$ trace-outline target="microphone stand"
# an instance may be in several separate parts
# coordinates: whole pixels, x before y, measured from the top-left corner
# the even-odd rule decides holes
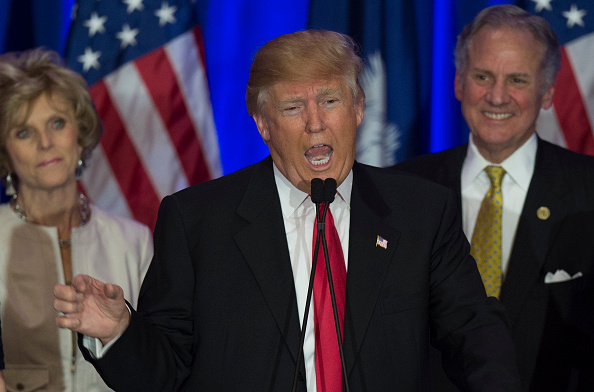
[[[312,201],[315,203],[317,228],[316,233],[316,240],[313,254],[312,267],[309,282],[305,309],[302,324],[299,348],[294,376],[292,392],[296,392],[299,371],[303,355],[303,351],[305,335],[312,295],[313,291],[313,287],[318,255],[319,251],[320,239],[324,232],[324,225],[326,213],[328,205],[327,204],[321,217],[320,216],[320,205],[322,201],[322,180],[316,178],[312,180],[311,185],[312,189],[311,194]]]
[[[326,239],[325,232],[322,232],[322,241],[328,281],[335,324],[337,340],[341,362],[343,377],[343,384],[346,392],[350,392],[348,381],[345,361],[343,349],[342,333],[341,332],[336,302],[335,291],[334,289]],[[326,203],[324,213],[324,219],[329,206],[335,199],[337,185],[336,180],[332,178],[327,178],[324,184],[323,191],[323,198]]]
[[[331,272],[330,262],[325,234],[322,232],[322,242],[326,267],[328,281],[334,318],[338,345],[341,362],[343,377],[343,384],[345,387],[345,392],[350,392],[348,381],[345,361],[343,349],[343,343],[339,320],[334,287]],[[329,207],[329,203],[326,203],[324,211],[324,218]]]

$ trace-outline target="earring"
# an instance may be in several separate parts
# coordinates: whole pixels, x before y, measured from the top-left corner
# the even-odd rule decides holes
[[[80,180],[82,173],[84,165],[84,161],[83,163],[82,159],[79,159],[77,163],[77,165],[75,173],[76,179],[77,181]]]
[[[11,175],[9,172],[6,177],[6,187],[5,192],[7,196],[12,196],[16,194],[16,192]]]

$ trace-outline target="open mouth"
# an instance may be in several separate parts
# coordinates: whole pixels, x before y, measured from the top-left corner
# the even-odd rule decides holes
[[[319,166],[324,165],[328,163],[333,153],[333,149],[327,145],[317,145],[312,147],[306,151],[305,156],[311,164],[315,166]]]

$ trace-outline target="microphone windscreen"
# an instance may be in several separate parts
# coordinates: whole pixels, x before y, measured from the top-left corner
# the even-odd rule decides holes
[[[324,183],[323,192],[323,200],[328,203],[332,203],[334,201],[336,192],[337,184],[336,180],[332,178],[327,178]]]
[[[323,181],[319,178],[315,178],[311,180],[311,198],[313,203],[318,204],[319,204],[324,201],[323,196],[324,198],[324,190],[323,192],[324,185]]]

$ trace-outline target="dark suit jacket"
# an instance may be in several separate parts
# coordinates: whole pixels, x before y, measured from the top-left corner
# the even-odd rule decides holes
[[[195,186],[165,198],[161,205],[155,232],[155,256],[141,289],[138,313],[134,312],[129,327],[102,360],[93,362],[108,384],[117,391],[291,391],[300,333],[293,277],[279,199],[274,179],[271,158],[232,174]],[[451,191],[428,181],[355,164],[352,194],[344,344],[350,391],[419,391],[428,389],[427,362],[430,330],[437,344],[451,356],[451,374],[466,390],[513,391],[519,388],[513,345],[504,321],[503,308],[495,299],[487,299],[457,215]],[[305,391],[304,369],[301,365],[298,391]],[[388,241],[387,249],[375,245],[378,234]]]
[[[517,229],[506,277],[502,287],[500,299],[507,309],[517,353],[517,360],[524,390],[543,391],[594,391],[594,158],[572,152],[539,139],[534,172]],[[459,207],[461,203],[461,170],[466,155],[467,144],[442,152],[423,156],[398,164],[396,168],[415,173],[455,190]],[[583,277],[563,283],[544,284],[545,274],[563,269],[571,275],[581,272]],[[550,218],[543,220],[537,217],[537,211],[541,206],[550,209]]]

